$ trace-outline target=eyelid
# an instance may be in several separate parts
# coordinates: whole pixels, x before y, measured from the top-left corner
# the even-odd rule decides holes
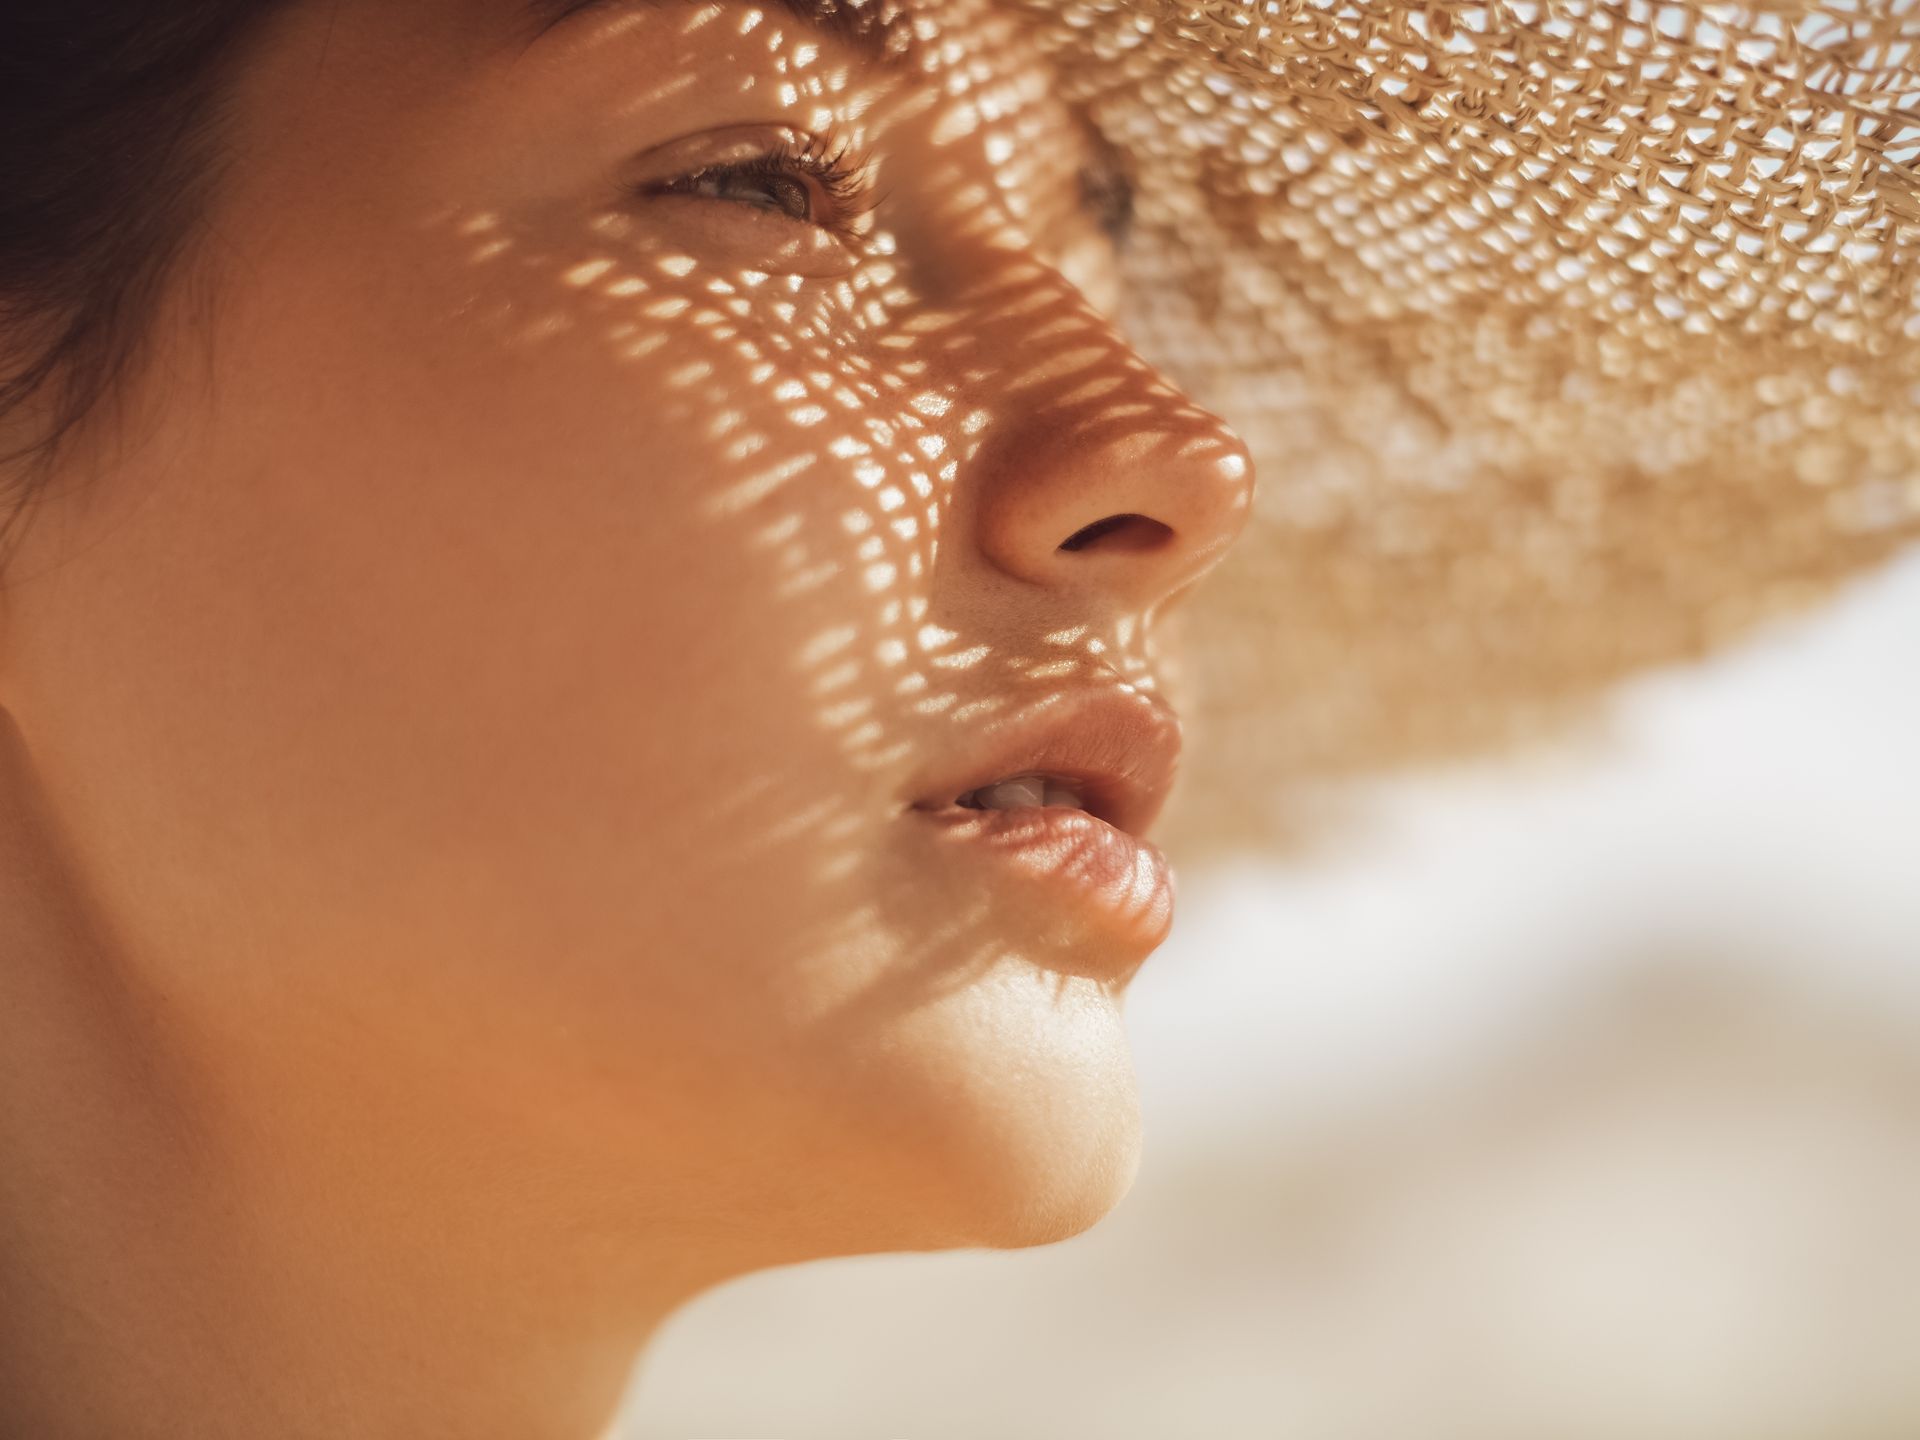
[[[651,148],[639,159],[651,162],[642,178],[629,179],[622,187],[631,196],[650,199],[673,194],[703,178],[730,175],[785,174],[805,177],[810,185],[825,190],[833,213],[824,220],[794,218],[798,223],[816,225],[847,245],[856,246],[866,233],[860,221],[880,200],[872,184],[872,158],[855,150],[850,139],[830,132],[809,132],[785,123],[743,124],[685,137]],[[691,148],[693,155],[677,159]]]

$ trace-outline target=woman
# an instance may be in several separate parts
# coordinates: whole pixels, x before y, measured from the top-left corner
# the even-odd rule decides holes
[[[1138,359],[1110,325],[1125,184],[1000,2],[223,0],[158,7],[100,1],[0,27],[0,271],[8,514],[0,699],[6,717],[0,886],[0,1434],[26,1436],[589,1436],[606,1422],[632,1361],[664,1317],[704,1288],[763,1267],[857,1252],[1053,1242],[1094,1224],[1128,1189],[1140,1144],[1120,1008],[1129,976],[1167,932],[1171,888],[1144,831],[1167,794],[1178,729],[1156,687],[1155,622],[1220,559],[1244,520],[1252,475],[1241,442]]]

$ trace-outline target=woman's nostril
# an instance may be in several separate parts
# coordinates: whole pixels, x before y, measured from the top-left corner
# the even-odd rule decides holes
[[[1171,539],[1173,532],[1167,525],[1148,517],[1135,514],[1118,514],[1109,516],[1082,527],[1060,544],[1059,549],[1065,551],[1077,551],[1097,546],[1110,552],[1139,552],[1157,549]]]

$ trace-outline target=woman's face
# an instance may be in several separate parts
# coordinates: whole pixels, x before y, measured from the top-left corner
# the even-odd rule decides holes
[[[1111,828],[1083,817],[954,808],[962,792],[1028,772],[1076,782],[1092,808],[1137,831],[1162,799],[1173,756],[1150,643],[1159,613],[1220,557],[1244,520],[1251,474],[1240,442],[1146,368],[1109,326],[1116,266],[1101,212],[1100,156],[1009,8],[979,0],[924,0],[879,24],[810,19],[806,3],[603,3],[554,19],[519,0],[293,3],[243,57],[223,120],[230,153],[166,296],[118,438],[70,461],[12,561],[0,682],[85,902],[161,1058],[212,1134],[329,1160],[333,1186],[463,1197],[503,1235],[661,1226],[740,1267],[851,1250],[1045,1242],[1084,1229],[1123,1195],[1136,1165],[1137,1119],[1120,1011],[1125,983],[1169,923],[1164,879]]]

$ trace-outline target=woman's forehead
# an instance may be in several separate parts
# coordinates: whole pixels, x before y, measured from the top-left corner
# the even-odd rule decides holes
[[[313,111],[319,124],[415,125],[424,116],[467,107],[516,115],[524,142],[563,141],[589,125],[609,134],[664,106],[691,125],[732,98],[762,110],[803,127],[858,127],[863,145],[896,120],[958,110],[980,112],[970,125],[955,115],[946,126],[973,135],[990,118],[1023,131],[1015,150],[1036,145],[1093,159],[1097,146],[1077,110],[1064,103],[1044,47],[1019,43],[1032,27],[1034,10],[1017,0],[589,0],[327,0],[284,10],[245,96],[278,129],[288,110]]]
[[[635,77],[678,65],[681,80],[692,83],[686,67],[731,59],[835,73],[836,86],[850,93],[934,82],[944,94],[975,94],[1010,75],[1051,73],[1044,46],[1025,43],[1039,10],[1023,0],[409,0],[317,0],[284,8],[278,31],[295,40],[295,64],[316,74],[345,66],[376,87],[394,79],[412,93],[499,72],[616,64]],[[1020,108],[1003,94],[1001,108]]]
[[[928,42],[952,39],[987,22],[1012,20],[1020,8],[1000,0],[499,0],[509,32],[527,42],[560,28],[599,22],[609,24],[634,23],[646,17],[676,21],[688,31],[711,29],[716,33],[753,31],[803,45],[826,36],[860,59],[877,65],[898,66],[932,62],[943,48]]]
[[[900,0],[511,0],[522,24],[538,35],[588,15],[608,16],[645,11],[680,11],[696,25],[708,23],[730,12],[743,22],[755,26],[770,21],[791,20],[810,30],[832,35],[878,59],[895,58],[911,36],[915,18],[926,28],[938,28],[939,0],[910,5]]]

